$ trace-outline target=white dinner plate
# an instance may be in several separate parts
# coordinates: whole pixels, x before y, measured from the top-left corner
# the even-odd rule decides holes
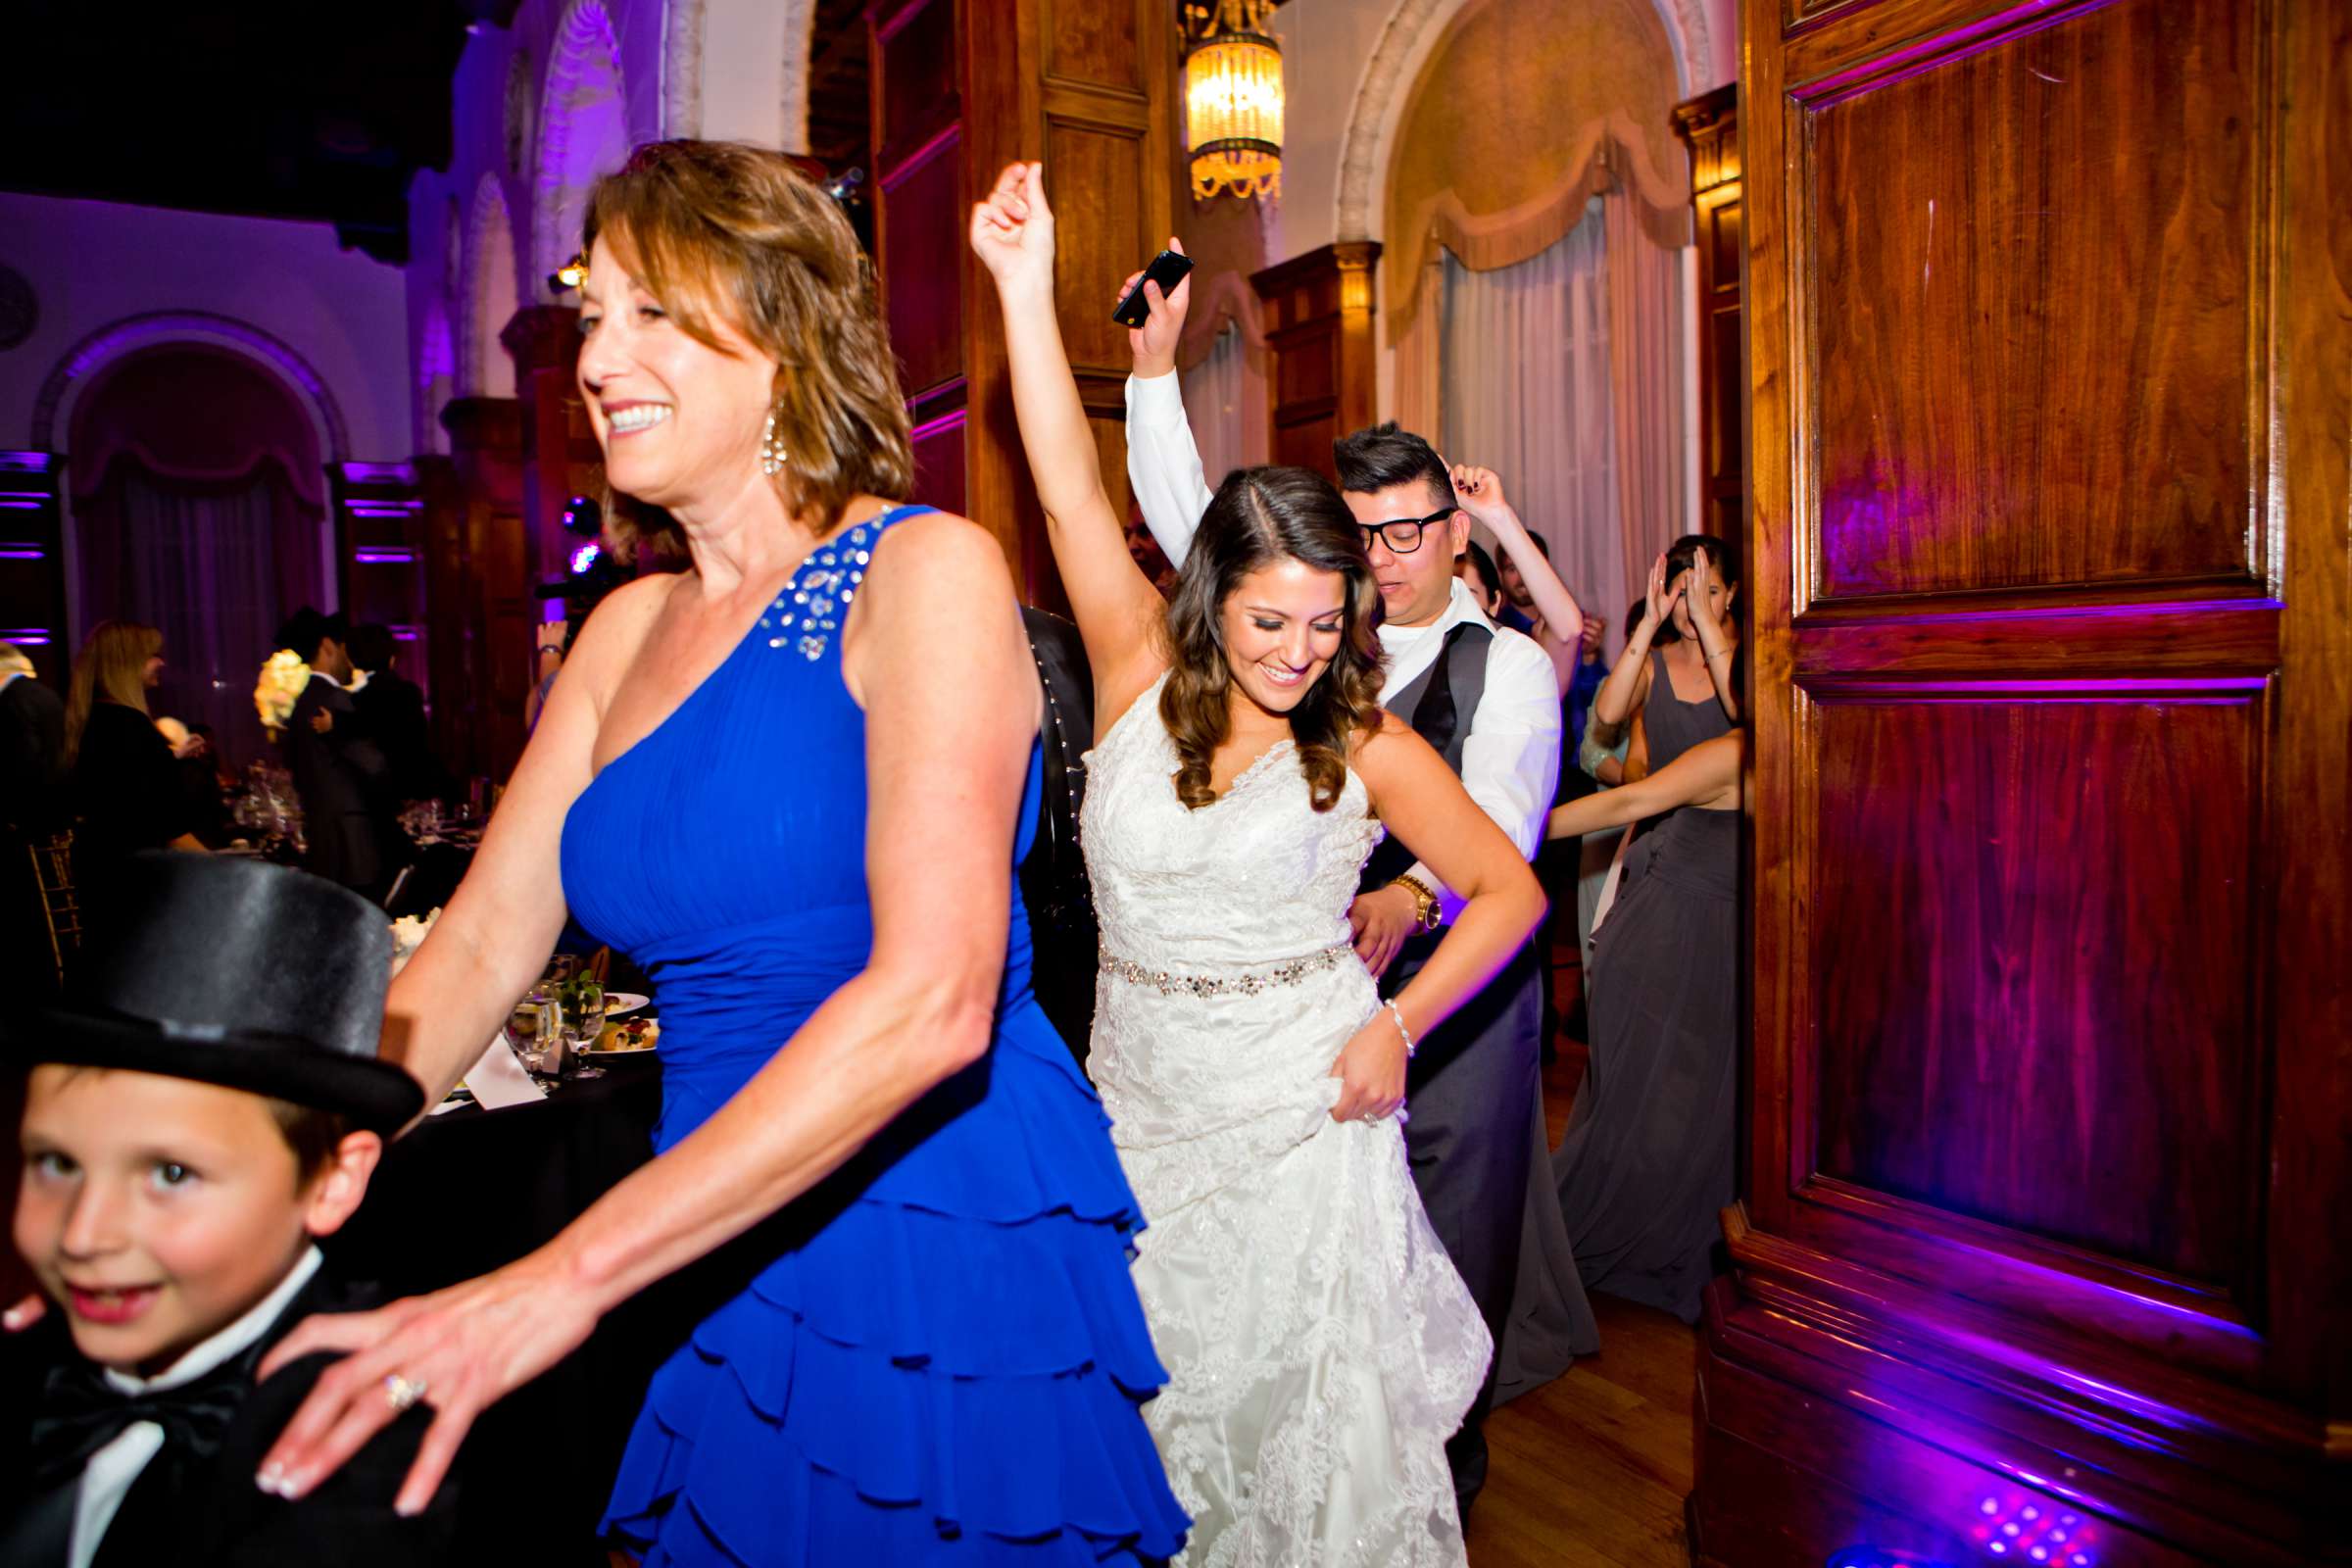
[[[645,1006],[650,1000],[646,995],[608,990],[605,994],[605,1016],[609,1019],[621,1016]]]

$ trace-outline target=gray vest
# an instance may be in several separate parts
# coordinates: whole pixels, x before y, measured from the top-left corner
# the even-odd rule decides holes
[[[1458,778],[1461,770],[1464,745],[1485,688],[1487,664],[1493,642],[1493,629],[1477,622],[1461,622],[1447,631],[1445,645],[1427,668],[1384,705],[1436,748]],[[1375,849],[1359,881],[1359,893],[1384,886],[1411,868],[1417,857],[1392,835]],[[1429,701],[1442,677],[1451,704]]]

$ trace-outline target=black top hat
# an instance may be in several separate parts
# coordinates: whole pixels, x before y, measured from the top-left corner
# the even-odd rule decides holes
[[[156,852],[134,856],[121,872],[117,903],[123,914],[85,945],[61,1004],[0,1022],[0,1045],[21,1062],[100,1065],[211,1082],[347,1115],[360,1127],[383,1132],[404,1124],[422,1106],[422,1089],[407,1071],[376,1056],[392,943],[383,911],[343,887],[307,873],[240,858]]]

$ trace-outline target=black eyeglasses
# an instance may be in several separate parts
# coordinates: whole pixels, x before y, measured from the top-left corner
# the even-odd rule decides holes
[[[1376,542],[1384,543],[1392,553],[1399,555],[1415,552],[1422,544],[1425,529],[1442,523],[1461,509],[1454,505],[1449,505],[1421,518],[1394,519],[1375,525],[1359,525],[1364,535],[1367,552]]]

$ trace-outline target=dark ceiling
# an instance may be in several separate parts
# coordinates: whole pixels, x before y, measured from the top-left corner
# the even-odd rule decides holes
[[[237,2],[99,4],[94,0],[13,0],[8,9],[9,90],[0,96],[0,188],[242,215],[332,220],[342,241],[389,263],[408,259],[407,187],[417,166],[446,167],[449,155],[451,78],[470,24],[506,25],[519,0],[241,0]]]
[[[13,0],[6,40],[17,69],[0,103],[0,188],[228,214],[332,221],[342,242],[390,263],[409,259],[407,188],[416,168],[449,166],[452,77],[469,25],[508,26],[520,0],[257,0],[108,5],[89,0]],[[866,0],[819,0],[812,27],[808,134],[811,153],[836,172],[868,165]]]

